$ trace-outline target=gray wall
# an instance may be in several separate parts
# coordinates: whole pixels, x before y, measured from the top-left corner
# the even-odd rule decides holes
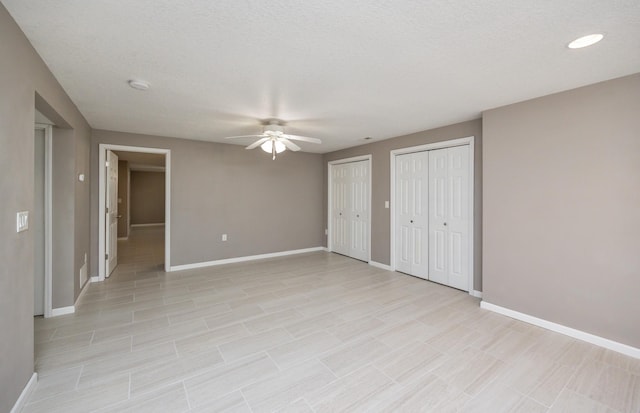
[[[390,209],[383,208],[386,200],[391,202],[390,195],[390,151],[397,149],[471,136],[475,137],[474,171],[475,181],[474,212],[475,225],[474,232],[474,289],[481,291],[482,287],[482,225],[481,219],[482,215],[482,121],[479,119],[381,141],[330,153],[323,155],[323,228],[328,228],[327,217],[327,184],[328,162],[351,157],[372,154],[372,166],[371,259],[377,262],[388,265],[390,261]],[[325,247],[327,240],[325,235],[324,240]]]
[[[152,224],[165,222],[165,172],[131,171],[131,224]]]
[[[74,246],[75,226],[74,218],[75,206],[74,194],[75,186],[75,147],[73,131],[68,129],[53,128],[52,169],[52,309],[73,305],[75,299],[74,274],[74,258],[75,250]]]
[[[118,163],[118,197],[119,201],[118,206],[118,212],[120,216],[118,220],[118,238],[128,237],[128,211],[127,211],[129,203],[129,190],[128,173],[129,175],[128,161],[120,161]]]
[[[0,329],[2,336],[0,343],[0,412],[7,412],[11,409],[33,372],[33,294],[34,242],[32,232],[28,231],[17,234],[15,229],[16,211],[33,210],[34,186],[34,111],[36,106],[47,117],[60,126],[73,129],[76,156],[73,162],[77,172],[88,173],[90,127],[50,72],[4,7],[0,4],[0,91],[0,162],[0,191],[2,198],[0,205],[0,300]],[[89,241],[89,187],[75,180],[73,229],[74,267],[77,274]],[[79,290],[74,287],[74,292],[69,296],[77,296]],[[72,301],[61,304],[74,305]]]
[[[321,246],[323,242],[322,202],[323,184],[322,155],[285,151],[275,160],[259,149],[247,151],[243,146],[97,130],[93,130],[91,151],[93,174],[91,201],[93,222],[97,224],[98,194],[97,186],[98,144],[102,143],[171,149],[171,266],[266,253]],[[98,247],[97,225],[92,225],[91,256],[96,258]],[[97,275],[97,260],[92,259],[91,274]],[[228,242],[220,241],[222,233],[228,233]]]
[[[484,269],[484,299],[491,303],[640,348],[640,74],[626,77],[488,111],[484,115]]]

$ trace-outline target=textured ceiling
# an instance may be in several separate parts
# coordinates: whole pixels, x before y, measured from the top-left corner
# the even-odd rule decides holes
[[[640,0],[526,0],[407,0],[399,1],[353,0],[296,1],[278,0],[89,0],[1,0],[93,128],[224,142],[224,136],[260,133],[259,119],[278,117],[289,122],[286,132],[322,138],[323,145],[300,144],[306,152],[327,152],[364,143],[365,135],[378,140],[479,117],[483,110],[617,77],[640,71]],[[604,41],[588,49],[570,50],[565,45],[576,37],[595,32],[606,33]],[[127,87],[127,79],[145,79],[152,87],[143,93]],[[249,144],[251,139],[238,139],[232,143]]]

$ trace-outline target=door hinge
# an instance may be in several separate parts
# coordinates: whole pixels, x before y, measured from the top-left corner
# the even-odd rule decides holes
[[[106,168],[107,167],[109,166],[109,162],[107,160],[105,163]]]
[[[105,260],[108,260],[109,258],[109,254],[105,254]]]
[[[109,212],[109,208],[107,207],[106,206],[106,211],[104,212],[108,213]]]

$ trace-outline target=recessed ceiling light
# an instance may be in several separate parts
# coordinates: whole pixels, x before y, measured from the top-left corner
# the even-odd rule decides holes
[[[585,47],[590,46],[602,40],[604,36],[603,34],[589,34],[591,35],[584,36],[577,39],[568,44],[568,47],[572,49],[576,49]]]
[[[144,91],[148,89],[150,87],[148,82],[140,80],[129,80],[128,83],[130,87],[135,89],[138,90]]]

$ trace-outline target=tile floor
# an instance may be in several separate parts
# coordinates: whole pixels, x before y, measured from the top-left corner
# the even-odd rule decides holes
[[[106,282],[88,285],[75,314],[49,319],[36,318],[36,368],[40,380],[24,411],[29,412],[451,412],[640,412],[640,361],[480,309],[479,300],[459,291],[397,273],[385,271],[339,255],[322,252],[172,273],[163,273],[163,231],[156,229],[137,229],[128,241],[119,243],[120,265]]]

